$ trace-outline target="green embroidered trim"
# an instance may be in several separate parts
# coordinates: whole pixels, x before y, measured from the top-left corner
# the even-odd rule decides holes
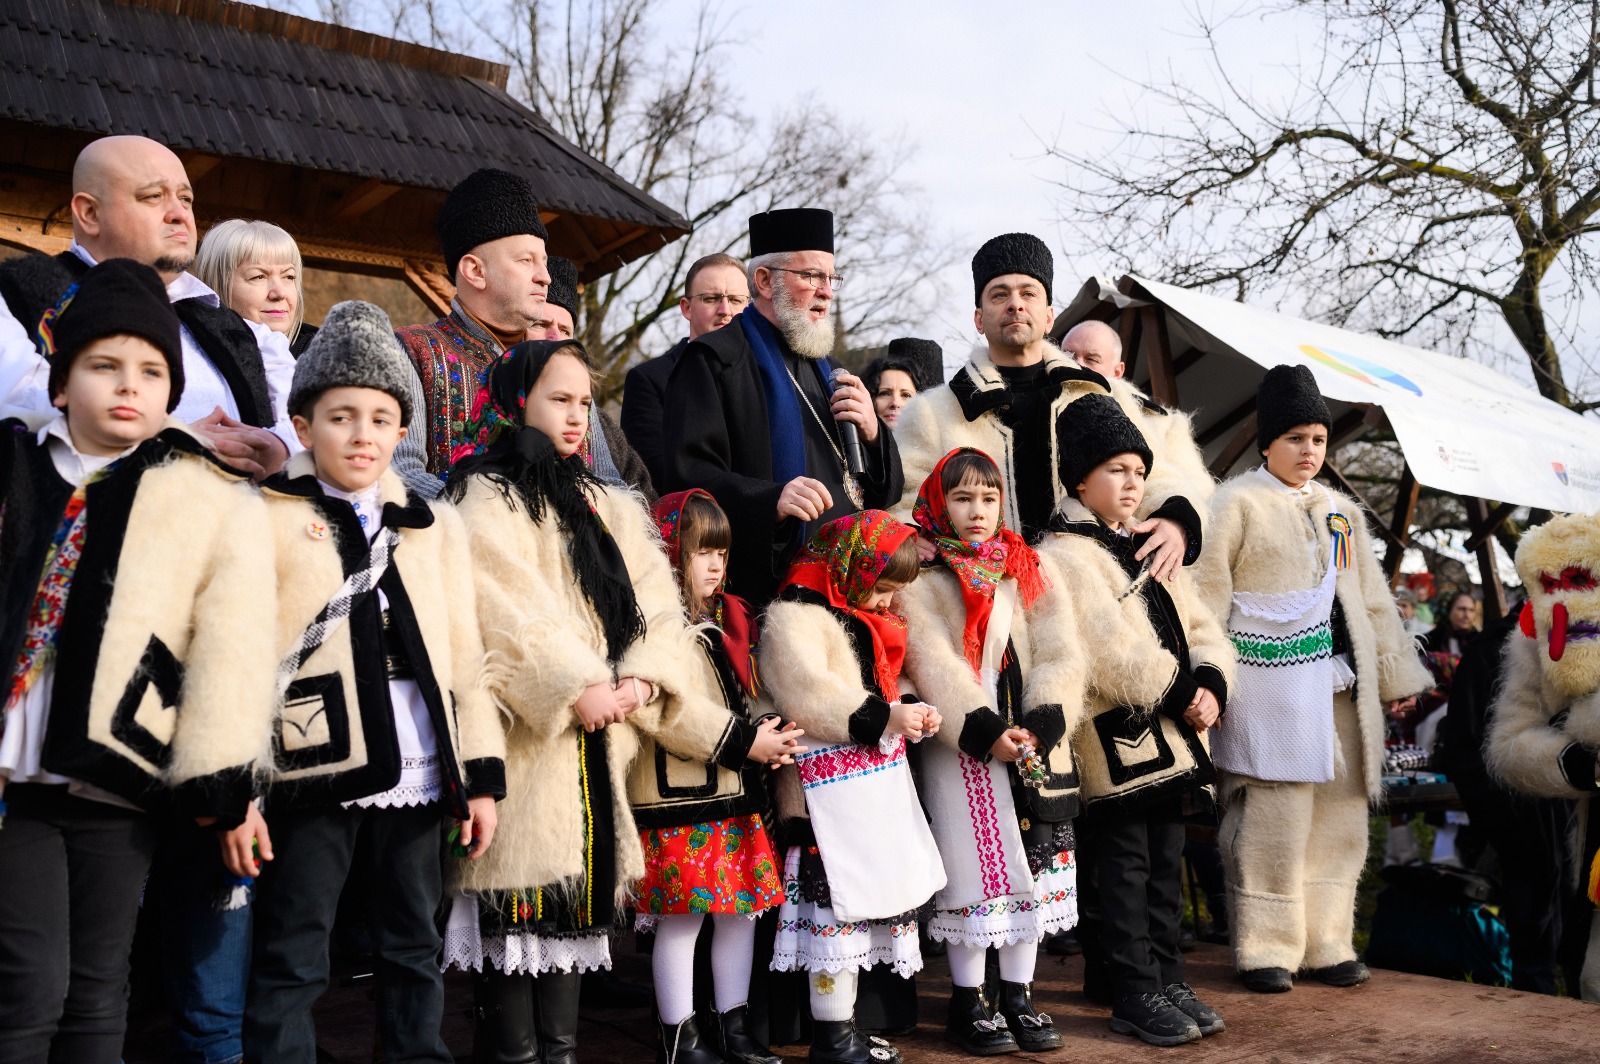
[[[1280,666],[1308,662],[1331,656],[1332,646],[1332,627],[1327,624],[1286,637],[1249,636],[1229,633],[1241,663],[1268,666]]]

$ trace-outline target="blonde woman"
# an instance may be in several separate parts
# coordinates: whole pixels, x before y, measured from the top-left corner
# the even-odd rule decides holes
[[[195,274],[218,295],[224,304],[245,318],[285,335],[296,358],[305,350],[317,329],[304,323],[302,256],[293,237],[279,226],[261,220],[229,219],[212,226],[202,240],[194,268]]]

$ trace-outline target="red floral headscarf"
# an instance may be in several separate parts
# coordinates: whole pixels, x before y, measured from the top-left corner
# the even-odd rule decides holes
[[[916,530],[880,510],[868,510],[842,517],[821,526],[794,560],[782,584],[806,587],[824,596],[830,605],[864,622],[872,636],[875,673],[883,699],[893,702],[900,698],[898,679],[903,665],[907,640],[905,619],[887,610],[865,611],[859,605],[872,590],[893,554],[909,539],[916,535]]]
[[[756,684],[751,652],[756,636],[754,619],[746,601],[725,591],[722,584],[705,603],[712,619],[721,632],[723,645],[732,669],[747,695],[755,696]],[[696,488],[661,497],[652,512],[662,538],[665,551],[682,589],[684,561],[681,555],[681,531],[683,510],[689,498],[700,495],[715,505],[714,497],[704,489]]]
[[[942,458],[922,484],[912,513],[916,526],[934,540],[940,561],[956,576],[966,611],[963,639],[964,656],[975,671],[979,668],[995,595],[1001,579],[1009,575],[1017,581],[1023,608],[1029,608],[1051,586],[1040,568],[1039,556],[1017,533],[1004,526],[1003,509],[997,533],[985,543],[972,543],[960,539],[951,522],[943,486],[943,475],[947,462],[964,452],[989,457],[975,448],[955,448]]]

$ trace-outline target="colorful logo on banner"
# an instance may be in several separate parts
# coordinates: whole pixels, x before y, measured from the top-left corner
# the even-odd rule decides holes
[[[1423,393],[1421,388],[1408,378],[1385,367],[1353,355],[1337,351],[1329,351],[1307,344],[1303,344],[1298,348],[1303,354],[1324,366],[1373,386],[1387,385],[1409,392],[1420,397]]]
[[[1569,476],[1566,468],[1564,464],[1559,462],[1552,462],[1551,464],[1556,475],[1564,486],[1569,485]]]

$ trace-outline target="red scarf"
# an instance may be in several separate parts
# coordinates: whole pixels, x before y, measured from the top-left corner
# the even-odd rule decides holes
[[[832,521],[820,527],[806,546],[797,554],[782,584],[806,587],[824,596],[831,606],[861,621],[871,633],[874,656],[874,671],[882,697],[891,703],[900,700],[898,680],[903,665],[907,641],[905,619],[889,610],[867,611],[858,607],[875,585],[891,557],[904,542],[915,535],[915,529],[894,519],[883,510],[867,510]]]
[[[979,669],[995,595],[1001,578],[1009,576],[1016,579],[1023,607],[1030,608],[1051,585],[1041,570],[1038,555],[1018,534],[1004,527],[1003,506],[998,532],[987,542],[973,543],[961,539],[951,523],[942,480],[946,464],[956,455],[971,453],[989,457],[974,448],[956,448],[942,458],[922,484],[913,512],[914,523],[934,541],[940,560],[956,576],[966,612],[963,639],[964,656],[975,671]]]
[[[757,635],[753,616],[746,601],[723,590],[722,584],[718,588],[707,600],[706,606],[711,618],[719,629],[725,653],[740,684],[748,696],[754,697],[757,691],[751,651]],[[682,589],[684,565],[681,555],[681,522],[683,508],[690,497],[699,495],[715,503],[714,497],[702,489],[696,488],[662,497],[656,504],[653,513],[667,555]]]

